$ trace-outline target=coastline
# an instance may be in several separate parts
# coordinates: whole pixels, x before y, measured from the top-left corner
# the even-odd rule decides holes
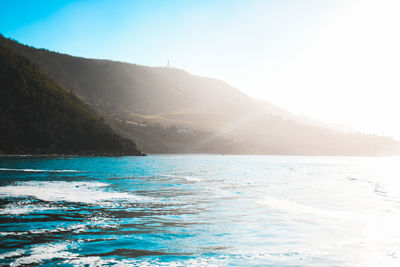
[[[134,156],[147,156],[147,154],[142,152],[140,154],[122,153],[85,153],[79,154],[81,153],[73,154],[0,154],[0,158],[3,157],[22,157],[20,158],[27,157],[47,157],[51,158],[64,157],[113,157]]]

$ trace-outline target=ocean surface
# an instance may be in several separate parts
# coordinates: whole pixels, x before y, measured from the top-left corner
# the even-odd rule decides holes
[[[276,156],[170,155],[154,155],[146,157],[83,157],[49,158],[30,157],[0,158],[0,265],[89,266],[109,265],[144,266],[400,266],[400,158],[306,157]]]

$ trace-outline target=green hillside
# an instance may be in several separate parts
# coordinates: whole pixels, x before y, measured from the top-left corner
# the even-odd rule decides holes
[[[140,155],[141,153],[132,141],[123,138],[114,133],[112,129],[104,123],[104,119],[92,111],[71,92],[63,88],[40,71],[38,67],[32,63],[26,58],[13,52],[9,49],[0,44],[0,151],[4,154],[82,154],[87,155],[91,154],[116,155]]]

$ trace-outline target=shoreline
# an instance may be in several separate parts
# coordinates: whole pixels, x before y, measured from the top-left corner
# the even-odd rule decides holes
[[[232,156],[274,156],[289,157],[287,156],[296,157],[345,157],[352,158],[356,157],[365,158],[395,158],[400,157],[400,155],[321,155],[293,154],[233,154],[211,153],[148,153],[148,154],[141,152],[141,154],[115,154],[111,153],[97,154],[96,153],[92,154],[0,154],[0,158],[13,157],[17,158],[32,157],[46,157],[50,158],[67,157],[115,157],[140,156],[138,157],[147,156],[158,156],[189,155],[209,155]]]
[[[0,154],[0,158],[5,157],[22,157],[20,158],[27,157],[47,157],[51,158],[62,157],[117,157],[132,156],[136,156],[143,157],[141,156],[146,156],[148,155],[142,152],[141,154],[121,154],[113,153],[95,154],[97,153],[89,154]]]

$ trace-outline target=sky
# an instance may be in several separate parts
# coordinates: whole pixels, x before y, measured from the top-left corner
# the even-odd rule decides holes
[[[0,31],[3,35],[33,46],[84,57],[109,59],[151,66],[166,66],[168,59],[172,67],[185,69],[193,74],[221,79],[254,98],[267,101],[299,115],[303,115],[323,121],[352,127],[362,132],[391,136],[400,140],[400,123],[397,123],[400,112],[400,1],[394,0],[339,0],[331,1],[309,0],[161,0],[56,0],[17,1],[1,0]]]

